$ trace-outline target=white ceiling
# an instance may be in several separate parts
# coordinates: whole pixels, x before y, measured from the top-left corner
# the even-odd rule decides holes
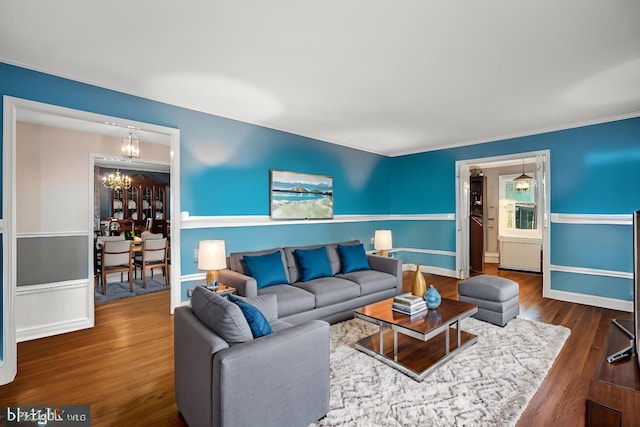
[[[0,60],[168,103],[390,156],[482,142],[632,115],[640,110],[640,1],[636,0],[470,0],[448,1],[415,0],[285,1],[279,0],[185,1],[151,0],[97,2],[82,0],[2,0],[0,7]]]

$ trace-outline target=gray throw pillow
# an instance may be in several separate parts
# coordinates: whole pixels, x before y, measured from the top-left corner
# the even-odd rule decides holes
[[[243,297],[238,295],[234,295],[234,297],[239,299],[252,305],[259,309],[265,317],[268,322],[271,322],[277,320],[278,316],[277,298],[276,294],[264,294],[259,296],[251,297]]]
[[[231,345],[253,340],[253,335],[246,319],[240,308],[235,304],[222,297],[214,292],[208,290],[202,286],[197,286],[194,290],[191,300],[192,310],[197,318],[210,329]]]

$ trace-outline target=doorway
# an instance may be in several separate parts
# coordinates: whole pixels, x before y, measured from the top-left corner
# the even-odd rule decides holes
[[[170,226],[171,222],[170,211],[166,209],[170,201],[167,196],[171,189],[170,172],[170,164],[166,162],[143,162],[133,159],[123,162],[92,155],[94,162],[94,203],[91,207],[95,232],[94,243],[94,267],[96,276],[95,303],[99,304],[150,293],[169,290],[168,266],[142,270],[135,267],[131,287],[127,276],[116,273],[107,274],[105,289],[98,267],[102,242],[115,236],[132,240],[133,258],[140,260],[142,248],[142,240],[147,238],[166,239],[166,247],[170,249]],[[127,188],[115,189],[104,183],[104,178],[118,173],[131,180],[131,186]],[[167,263],[171,258],[167,253]],[[142,278],[143,273],[150,277]],[[166,153],[169,158],[167,145]],[[160,253],[154,250],[153,254]]]
[[[457,220],[456,235],[456,266],[458,278],[469,278],[471,263],[472,230],[471,226],[472,220],[481,224],[480,230],[482,241],[479,251],[483,261],[500,264],[500,245],[510,242],[508,238],[498,239],[494,246],[487,248],[486,243],[489,229],[498,237],[500,225],[499,211],[501,207],[499,197],[492,200],[484,195],[480,200],[472,189],[472,180],[480,181],[479,176],[485,183],[487,175],[495,175],[494,180],[498,181],[498,175],[509,176],[517,176],[521,174],[525,164],[533,170],[532,195],[535,191],[536,209],[536,222],[540,228],[540,239],[538,250],[544,288],[548,287],[549,269],[549,249],[550,233],[549,222],[550,212],[549,205],[550,185],[549,150],[519,153],[509,155],[465,160],[456,162],[456,216]],[[525,236],[516,249],[534,247],[519,245],[532,236]],[[531,213],[530,205],[524,207],[522,212]],[[514,253],[513,248],[508,247],[508,254]],[[476,212],[472,212],[473,206],[477,207]],[[524,235],[529,230],[523,230]],[[542,249],[540,258],[540,246]]]
[[[87,167],[85,177],[86,191],[82,191],[90,201],[82,208],[84,220],[74,222],[71,228],[64,226],[62,232],[54,227],[42,235],[31,235],[27,232],[22,236],[29,245],[39,239],[50,241],[68,237],[79,238],[86,243],[83,260],[77,271],[84,272],[73,280],[42,279],[41,283],[17,287],[18,264],[21,260],[18,249],[16,155],[16,130],[20,122],[36,122],[61,129],[74,129],[101,135],[109,135],[116,131],[121,132],[114,124],[129,126],[139,130],[143,140],[162,139],[170,148],[171,156],[169,164],[171,180],[170,209],[173,222],[171,233],[173,244],[171,257],[176,265],[171,270],[171,295],[170,314],[180,302],[180,255],[178,251],[180,235],[179,194],[179,143],[180,137],[179,130],[155,125],[81,111],[10,97],[4,95],[3,160],[3,216],[1,225],[3,236],[3,281],[5,285],[2,292],[2,353],[0,359],[0,385],[13,381],[17,371],[16,341],[42,337],[92,327],[94,322],[92,257],[89,256],[93,243],[93,217],[85,210],[93,204],[93,168]],[[45,316],[45,320],[37,322],[18,336],[16,329],[16,313],[37,313]],[[46,214],[50,212],[41,207],[32,212],[42,212],[42,218],[49,219]],[[55,252],[58,242],[54,242],[52,253],[64,253],[59,249]],[[74,210],[69,210],[71,216],[79,214]],[[80,194],[74,191],[69,193],[70,197]],[[55,201],[65,203],[66,199]],[[46,272],[56,270],[40,269]],[[40,168],[39,164],[30,168]],[[29,306],[28,310],[19,307]],[[85,157],[84,164],[88,164]]]

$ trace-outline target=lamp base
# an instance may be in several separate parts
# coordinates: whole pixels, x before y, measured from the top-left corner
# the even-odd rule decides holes
[[[378,253],[379,255],[384,257],[388,257],[388,250],[379,250]]]
[[[217,270],[208,270],[206,274],[206,283],[208,288],[211,288],[215,289],[218,287],[218,283],[219,275]]]

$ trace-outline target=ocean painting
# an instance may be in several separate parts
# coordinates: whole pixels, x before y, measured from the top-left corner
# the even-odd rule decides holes
[[[270,218],[275,219],[333,219],[333,178],[329,176],[318,175],[276,170],[271,170],[270,184]]]

